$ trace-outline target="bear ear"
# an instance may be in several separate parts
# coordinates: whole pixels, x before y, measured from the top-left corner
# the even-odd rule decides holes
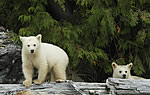
[[[42,35],[40,34],[39,34],[35,37],[41,42]]]
[[[133,63],[131,63],[126,66],[130,69],[131,69],[133,65]]]
[[[23,42],[24,41],[24,37],[20,36],[20,40]]]
[[[114,71],[115,67],[116,69],[118,65],[114,62],[112,62],[112,67]]]

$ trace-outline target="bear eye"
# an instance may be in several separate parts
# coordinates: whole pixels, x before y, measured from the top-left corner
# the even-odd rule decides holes
[[[36,46],[36,44],[33,44],[33,46]]]
[[[127,73],[127,71],[124,72]]]
[[[122,71],[119,71],[119,73],[122,73]]]
[[[26,46],[30,47],[30,45],[28,45]]]

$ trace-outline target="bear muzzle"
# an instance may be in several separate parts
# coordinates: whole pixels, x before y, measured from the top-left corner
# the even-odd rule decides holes
[[[31,50],[31,53],[34,53],[34,50]]]
[[[122,75],[125,80],[126,76],[126,75],[124,74]]]

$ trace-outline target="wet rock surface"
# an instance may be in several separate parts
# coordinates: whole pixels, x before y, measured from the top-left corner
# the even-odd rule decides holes
[[[6,30],[2,27],[0,27],[0,83],[22,83],[23,78],[24,79],[22,71],[22,67],[21,64],[22,66],[21,57],[21,48],[20,46],[15,44],[12,40],[11,37],[12,39],[12,33],[7,30]]]

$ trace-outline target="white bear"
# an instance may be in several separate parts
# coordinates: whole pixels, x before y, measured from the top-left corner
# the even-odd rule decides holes
[[[22,49],[22,63],[23,61],[22,67],[23,73],[25,77],[25,81],[23,83],[26,87],[30,87],[32,83],[32,79],[34,67],[35,68],[38,70],[38,79],[33,81],[36,84],[41,84],[45,80],[48,73],[52,74],[51,75],[51,81],[61,82],[66,80],[66,68],[68,64],[69,60],[68,56],[63,49],[62,49],[57,46],[50,44],[46,43],[42,43],[41,41],[42,35],[40,34],[36,36],[25,37],[21,37],[20,35],[20,40],[21,40],[23,44]]]
[[[130,72],[131,69],[133,64],[132,63],[125,65],[118,65],[114,62],[112,62],[113,74],[113,78],[117,78],[128,79],[145,79],[140,77],[134,76],[132,76]]]

